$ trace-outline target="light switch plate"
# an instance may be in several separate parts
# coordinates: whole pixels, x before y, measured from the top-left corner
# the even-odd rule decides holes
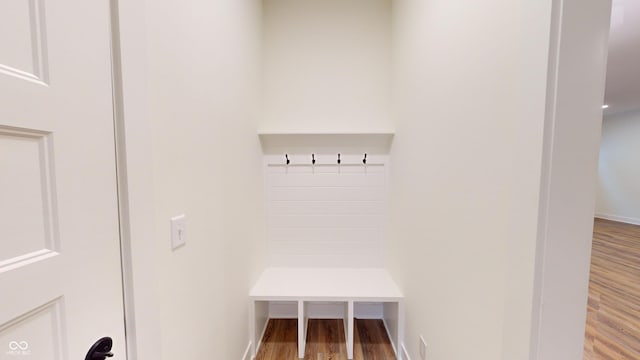
[[[171,218],[171,243],[172,251],[186,244],[186,236],[187,232],[186,225],[186,214],[181,215],[177,216]]]
[[[427,345],[422,335],[419,339],[420,340],[419,345],[419,351],[421,360],[426,360],[426,351]]]

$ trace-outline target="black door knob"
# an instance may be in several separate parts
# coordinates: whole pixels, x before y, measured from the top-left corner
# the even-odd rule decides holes
[[[95,342],[89,350],[84,360],[104,360],[108,357],[113,357],[113,353],[111,351],[113,343],[112,338],[108,337],[104,337]]]

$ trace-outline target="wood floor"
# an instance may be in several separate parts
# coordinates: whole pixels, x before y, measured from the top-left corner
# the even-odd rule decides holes
[[[343,322],[342,320],[326,320],[314,319],[309,321],[304,360],[347,360],[346,343]],[[396,360],[382,320],[368,320],[356,319],[354,326],[354,360]],[[263,343],[257,355],[255,360],[297,360],[297,319],[271,319],[268,324],[263,339]]]
[[[640,226],[630,225],[604,220],[596,219],[594,231],[590,278],[584,360],[640,360]]]

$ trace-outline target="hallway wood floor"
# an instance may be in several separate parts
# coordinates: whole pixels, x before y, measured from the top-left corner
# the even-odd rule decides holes
[[[311,319],[309,323],[305,353],[305,360],[347,360],[346,342],[342,320]],[[396,360],[382,320],[368,320],[356,319],[354,326],[354,360]],[[255,360],[297,360],[297,319],[271,319],[268,324],[263,339],[263,343],[257,355]]]
[[[640,360],[640,226],[630,225],[606,220],[596,219],[594,229],[586,328],[584,360]]]

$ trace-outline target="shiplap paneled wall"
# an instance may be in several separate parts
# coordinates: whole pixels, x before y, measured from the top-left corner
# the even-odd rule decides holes
[[[316,156],[316,166],[311,166],[311,154],[289,155],[290,165],[286,166],[284,156],[265,156],[266,171],[267,225],[270,266],[295,267],[383,267],[383,244],[388,223],[387,194],[387,156],[368,156],[366,167],[362,162],[363,154],[351,155],[341,154],[341,165],[337,165],[337,154]]]

